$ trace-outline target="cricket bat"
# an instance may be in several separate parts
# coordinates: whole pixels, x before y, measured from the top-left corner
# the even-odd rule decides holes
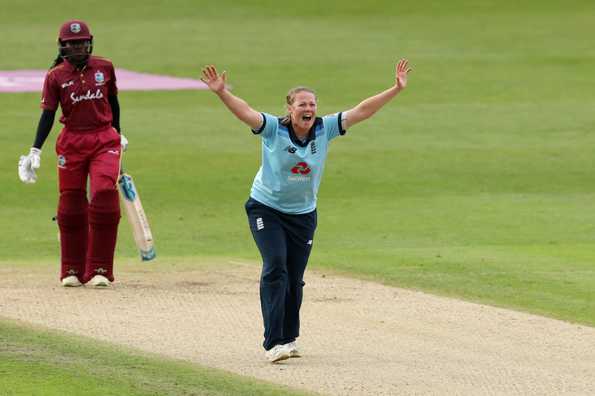
[[[118,187],[126,212],[128,220],[132,228],[133,235],[136,245],[140,252],[141,259],[144,261],[150,261],[156,257],[153,238],[151,230],[137,190],[132,177],[128,174],[122,171],[118,180]]]

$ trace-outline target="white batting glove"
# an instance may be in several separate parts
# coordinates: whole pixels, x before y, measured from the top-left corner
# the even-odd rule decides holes
[[[120,134],[121,140],[121,147],[122,151],[126,151],[128,146],[128,139],[122,134]]]
[[[28,155],[20,157],[18,167],[18,171],[19,177],[21,181],[27,184],[31,184],[36,182],[37,176],[35,171],[40,167],[40,156],[42,151],[38,148],[32,147]]]

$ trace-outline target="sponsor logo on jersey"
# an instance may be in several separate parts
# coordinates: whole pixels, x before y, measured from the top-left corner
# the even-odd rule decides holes
[[[76,34],[80,32],[81,31],[81,27],[79,23],[72,23],[70,26],[70,30],[71,32]]]
[[[91,90],[86,90],[88,91],[84,94],[80,95],[77,96],[73,91],[70,96],[72,100],[72,104],[75,104],[82,101],[89,100],[101,99],[104,97],[103,94],[99,88],[93,93],[91,93]]]
[[[61,88],[63,89],[73,85],[74,83],[74,81],[70,80],[72,81],[69,81],[65,83],[61,84]]]
[[[311,171],[311,170],[306,162],[298,162],[291,170],[292,173],[295,174],[308,175]]]
[[[312,179],[311,178],[310,176],[300,175],[291,175],[289,176],[288,176],[287,180],[291,182],[308,182]]]
[[[310,145],[311,149],[311,153],[316,155],[317,149],[315,142],[316,141],[312,141]]]
[[[291,170],[292,175],[288,175],[288,181],[297,182],[307,182],[311,180],[311,176],[307,176],[311,173],[311,169],[306,162],[298,162]]]

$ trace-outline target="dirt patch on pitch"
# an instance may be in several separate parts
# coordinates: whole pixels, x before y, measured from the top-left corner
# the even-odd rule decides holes
[[[312,271],[307,272],[304,304],[302,310],[302,335],[299,340],[304,356],[274,366],[265,362],[260,344],[262,340],[262,325],[258,295],[259,267],[235,262],[214,267],[195,269],[162,263],[150,269],[137,264],[120,266],[117,282],[108,291],[88,288],[66,289],[59,286],[54,271],[0,270],[0,316],[87,336],[209,366],[268,381],[331,395],[460,394],[521,394],[526,395],[595,394],[595,328],[567,323],[537,316],[450,299]]]

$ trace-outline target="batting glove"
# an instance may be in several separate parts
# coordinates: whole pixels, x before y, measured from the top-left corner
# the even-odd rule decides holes
[[[18,168],[18,172],[20,180],[26,184],[30,184],[35,183],[37,178],[36,171],[40,166],[40,156],[42,151],[38,148],[32,147],[28,155],[20,157]]]
[[[120,134],[121,140],[121,147],[122,151],[126,151],[128,146],[128,141],[126,137],[122,134]]]

